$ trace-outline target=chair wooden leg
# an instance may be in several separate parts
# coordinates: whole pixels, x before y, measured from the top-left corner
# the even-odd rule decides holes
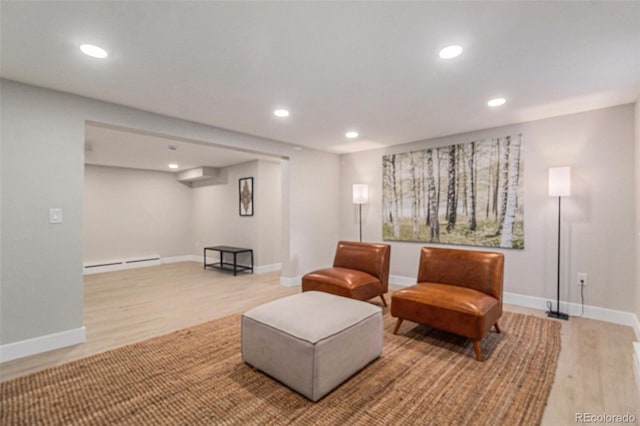
[[[393,332],[394,335],[396,335],[399,328],[403,321],[403,319],[402,318],[398,318],[395,326]]]
[[[497,333],[501,333],[501,330],[497,322],[494,325],[495,328]]]
[[[482,353],[480,347],[479,341],[473,341],[474,351],[475,349],[476,357],[477,361],[481,361],[483,360]]]
[[[384,306],[386,307],[388,306],[383,293],[382,295],[381,293],[380,297],[382,300]]]

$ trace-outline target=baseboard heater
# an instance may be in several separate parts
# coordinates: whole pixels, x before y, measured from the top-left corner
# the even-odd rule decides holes
[[[132,258],[128,259],[93,262],[83,265],[84,274],[90,274],[115,271],[148,266],[161,265],[160,256],[149,256],[151,257]]]
[[[86,269],[103,267],[117,265],[122,265],[123,262],[114,262],[110,263],[105,263],[99,264],[85,265],[84,268]]]
[[[152,262],[159,261],[160,259],[160,257],[155,257],[153,258],[142,259],[130,260],[126,260],[125,263],[128,264],[146,262]]]

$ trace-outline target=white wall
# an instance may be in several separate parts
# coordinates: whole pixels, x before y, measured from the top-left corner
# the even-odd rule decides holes
[[[635,272],[636,294],[636,309],[635,311],[638,319],[640,322],[640,98],[635,105],[635,226],[636,247],[635,258]]]
[[[265,161],[258,161],[259,170],[257,176],[257,181],[254,181],[254,204],[255,214],[258,220],[257,227],[259,231],[258,251],[260,258],[260,265],[273,265],[281,263],[282,233],[282,184],[281,180],[282,170],[280,163]]]
[[[202,256],[204,246],[223,245],[254,248],[254,262],[258,264],[258,255],[256,246],[258,226],[256,217],[239,217],[238,178],[254,177],[254,191],[255,189],[255,180],[258,170],[258,161],[253,161],[225,168],[223,172],[226,176],[228,183],[221,185],[210,185],[193,188],[193,237],[194,245],[191,254]]]
[[[193,188],[193,235],[194,247],[192,253],[202,257],[204,246],[225,245],[253,248],[254,252],[254,266],[265,266],[281,263],[281,172],[279,163],[261,160],[257,160],[222,169],[228,182],[224,185],[212,185]],[[239,216],[238,180],[246,177],[254,177],[254,216]]]
[[[181,120],[113,104],[0,79],[0,91],[2,155],[0,167],[2,228],[0,245],[2,256],[0,287],[0,344],[4,345],[28,339],[81,328],[83,324],[82,231],[83,227],[84,145],[85,122],[90,121],[188,140],[193,140],[238,149],[277,156],[288,159],[283,187],[287,192],[284,206],[290,209],[282,214],[289,241],[282,244],[283,278],[297,277],[332,256],[338,231],[338,156],[309,150],[298,153],[292,145]],[[50,206],[63,208],[64,224],[48,225],[48,213]]]
[[[204,246],[225,245],[241,247],[248,247],[254,250],[254,265],[260,265],[261,254],[258,248],[258,238],[259,230],[256,197],[255,198],[256,183],[260,180],[258,176],[258,160],[224,168],[223,173],[226,177],[226,184],[220,185],[210,185],[193,188],[193,225],[193,244],[192,254],[202,256]],[[238,179],[247,177],[254,177],[254,216],[239,216]]]
[[[82,217],[84,122],[81,115],[71,114],[61,105],[59,96],[44,95],[39,91],[2,81],[0,132],[2,143],[1,171],[2,175],[1,207],[2,227],[1,239],[2,261],[0,288],[0,344],[82,327]],[[48,210],[53,207],[63,208],[63,223],[54,225],[48,224]]]
[[[119,259],[157,255],[163,257],[180,256],[191,253],[192,239],[192,197],[190,188],[176,181],[175,173],[86,165],[84,179],[84,262],[88,263]]]
[[[283,276],[295,278],[289,284],[299,284],[299,279],[303,274],[319,268],[328,266],[332,264],[338,238],[339,220],[339,207],[340,164],[338,157],[330,154],[305,149],[296,153],[289,166],[290,182],[289,212],[290,216],[289,243],[290,260],[289,265],[283,267]],[[297,198],[292,196],[298,194]]]
[[[382,156],[386,154],[466,142],[476,139],[494,137],[521,132],[524,138],[525,222],[525,250],[499,250],[505,253],[505,291],[553,299],[556,293],[557,199],[547,196],[547,169],[553,166],[568,165],[572,166],[572,196],[563,200],[563,279],[561,299],[579,302],[579,289],[575,282],[576,272],[588,272],[589,284],[586,290],[587,304],[630,312],[635,311],[635,293],[634,258],[635,246],[634,229],[636,202],[633,183],[634,177],[634,105],[616,107],[412,143],[391,148],[342,156],[340,167],[340,236],[347,239],[358,239],[357,211],[351,200],[351,184],[368,182],[371,202],[363,207],[363,239],[370,241],[380,241],[382,237],[381,197],[382,179]],[[416,278],[420,243],[392,243],[390,274]]]
[[[206,181],[194,182],[193,188],[177,181],[174,173],[87,165],[85,169],[85,180],[84,263],[91,263],[117,259],[155,255],[163,257],[190,255],[202,256],[204,246],[221,245],[248,247],[254,249],[254,266],[281,264],[281,175],[279,162],[256,160],[220,169],[225,182],[214,184]],[[254,177],[254,216],[239,216],[238,178]]]

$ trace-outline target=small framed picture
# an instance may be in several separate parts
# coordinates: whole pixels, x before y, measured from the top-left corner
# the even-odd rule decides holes
[[[249,177],[245,178],[239,178],[239,216],[253,216],[254,212],[253,199],[253,177]]]

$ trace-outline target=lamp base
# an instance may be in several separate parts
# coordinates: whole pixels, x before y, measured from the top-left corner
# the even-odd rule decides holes
[[[569,319],[569,315],[558,311],[546,311],[547,317],[552,318],[558,319],[567,320]]]

